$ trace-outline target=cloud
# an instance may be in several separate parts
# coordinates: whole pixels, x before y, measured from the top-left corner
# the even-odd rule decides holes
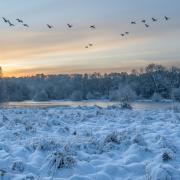
[[[4,68],[6,73],[12,74],[25,73],[39,72],[41,70],[44,72],[58,72],[56,67],[63,67],[67,72],[81,72],[84,70],[90,71],[99,70],[107,71],[115,69],[130,69],[135,66],[142,66],[153,61],[161,63],[167,64],[167,59],[171,59],[171,62],[177,64],[177,60],[180,58],[179,51],[180,45],[178,37],[180,37],[180,24],[177,17],[180,15],[177,10],[178,0],[171,3],[166,0],[156,2],[155,0],[150,1],[146,0],[142,2],[136,0],[133,4],[131,0],[114,0],[110,1],[106,0],[102,2],[94,0],[90,1],[78,0],[74,4],[75,0],[57,0],[23,1],[12,1],[8,0],[2,3],[0,9],[3,14],[15,22],[15,17],[22,17],[30,26],[29,30],[16,23],[16,28],[9,28],[6,24],[2,24],[0,40],[0,63]],[[151,26],[147,30],[140,21],[144,17]],[[165,14],[170,15],[172,19],[168,23],[162,20]],[[151,16],[157,16],[159,21],[153,24],[151,21]],[[130,31],[130,35],[123,38],[119,35],[126,31]],[[46,27],[46,23],[52,23],[55,28],[50,30]],[[89,29],[89,24],[96,24],[97,27],[95,31]],[[89,49],[83,48],[89,43],[94,43],[93,47]],[[66,25],[68,22],[74,25],[73,29],[68,29]],[[137,21],[137,25],[133,26],[129,23],[132,19]]]

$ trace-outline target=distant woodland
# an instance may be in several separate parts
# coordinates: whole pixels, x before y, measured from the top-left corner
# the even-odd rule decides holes
[[[36,100],[36,101],[59,100],[72,100],[76,101],[80,100],[101,99],[117,100],[118,101],[127,100],[132,101],[138,99],[152,99],[157,101],[163,98],[166,99],[174,99],[180,102],[180,68],[173,67],[167,68],[161,65],[151,64],[139,71],[133,69],[131,73],[124,72],[118,73],[103,74],[98,73],[88,74],[76,74],[68,75],[64,74],[54,75],[50,75],[38,74],[34,76],[29,77],[9,78],[3,78],[2,71],[1,69],[0,88],[0,102],[11,101]]]

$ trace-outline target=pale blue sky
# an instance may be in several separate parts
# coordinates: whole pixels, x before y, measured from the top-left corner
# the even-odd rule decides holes
[[[4,70],[5,74],[10,75],[23,75],[43,72],[44,73],[70,73],[95,72],[128,71],[133,68],[137,68],[145,66],[150,63],[159,63],[165,65],[173,65],[180,66],[180,0],[85,0],[33,0],[29,1],[19,0],[7,0],[0,3],[0,16],[9,19],[17,26],[11,28],[1,20],[0,25],[0,39],[1,43],[0,48],[0,63]],[[30,25],[30,29],[26,29],[15,21],[16,18],[21,18]],[[151,27],[147,30],[140,21],[145,18]],[[125,31],[129,31],[130,35],[124,38],[119,35]],[[88,29],[91,24],[95,24],[97,28],[95,31]],[[75,27],[70,30],[66,26],[67,23],[72,23]],[[83,48],[89,43],[94,43],[93,47],[89,49]],[[54,25],[54,29],[50,30],[46,27],[47,23]],[[163,17],[166,15],[172,18],[166,23]],[[158,18],[158,23],[153,23],[151,19],[153,17]],[[130,25],[131,20],[137,21],[137,25]]]

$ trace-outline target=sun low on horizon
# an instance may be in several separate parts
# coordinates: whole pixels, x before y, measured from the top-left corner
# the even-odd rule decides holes
[[[180,5],[180,1],[176,0],[172,1],[168,0],[110,0],[105,0],[101,1],[95,0],[37,0],[26,1],[20,0],[7,0],[0,3],[0,12],[1,16],[0,27],[0,65],[3,69],[4,76],[27,76],[41,73],[48,74],[53,74],[90,73],[97,72],[104,73],[126,71],[136,68],[140,68],[152,63],[156,63],[168,66],[175,66],[180,67],[180,20],[179,22],[180,13],[179,9]]]

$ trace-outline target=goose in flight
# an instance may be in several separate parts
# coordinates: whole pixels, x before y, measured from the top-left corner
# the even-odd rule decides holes
[[[126,34],[121,34],[122,37],[126,36],[124,35]]]
[[[128,33],[130,32],[125,32],[126,35],[130,34]]]
[[[91,25],[90,28],[92,29],[96,29],[95,25]]]
[[[158,20],[154,18],[153,19],[152,17],[152,21],[155,22]]]
[[[74,26],[71,24],[67,24],[68,28],[72,28]]]
[[[47,27],[50,29],[54,27],[53,26],[48,24],[47,23]]]
[[[84,47],[87,49],[90,47],[86,46]]]
[[[164,17],[167,22],[170,18],[166,16],[164,16]]]
[[[8,20],[9,26],[15,27],[14,26],[16,25],[13,24],[9,21]]]
[[[136,24],[136,22],[134,21],[132,21],[131,24]]]
[[[149,25],[147,24],[144,25],[146,26],[144,27],[149,28]]]
[[[89,43],[89,46],[92,47],[94,45],[91,43]]]
[[[29,28],[29,25],[27,24],[24,24],[22,25],[26,27]]]
[[[5,23],[9,23],[9,20],[5,19],[7,18],[2,17],[2,19],[3,19]]]
[[[16,19],[19,23],[23,23],[23,20],[22,20],[18,18]]]
[[[145,23],[146,23],[146,20],[143,20],[140,22]]]

